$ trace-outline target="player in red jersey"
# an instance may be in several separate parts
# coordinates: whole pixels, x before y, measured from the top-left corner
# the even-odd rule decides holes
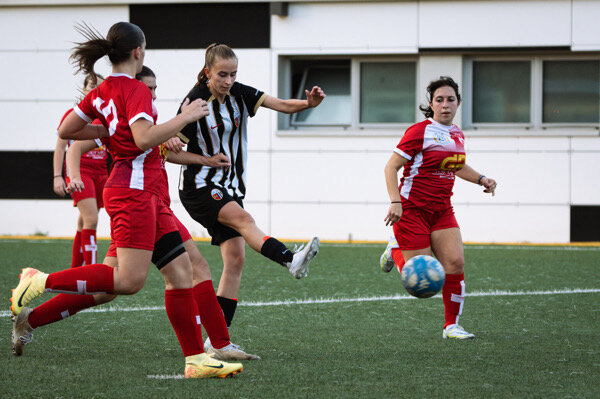
[[[193,274],[193,295],[198,307],[201,322],[214,345],[211,351],[218,360],[250,360],[260,358],[245,352],[238,346],[230,342],[227,326],[213,287],[208,263],[201,254],[188,231],[179,220],[176,220],[177,226],[192,264]],[[23,346],[33,340],[33,332],[36,328],[56,322],[71,316],[84,309],[107,303],[115,299],[117,295],[107,294],[99,294],[82,299],[66,294],[61,294],[34,309],[24,308],[23,312],[28,312],[27,319],[23,321],[19,332],[15,332],[13,339],[13,355],[20,356],[23,352]],[[188,165],[197,163],[217,168],[230,166],[228,159],[223,153],[208,157],[181,151],[179,139],[172,138],[173,143],[160,144],[162,160],[179,164]],[[81,177],[80,168],[81,154],[100,145],[105,145],[99,140],[110,140],[107,138],[94,140],[76,141],[67,151],[67,167],[72,178],[67,188],[72,192],[79,192],[85,189],[85,184]],[[151,92],[153,101],[156,100],[156,76],[150,68],[144,66],[136,78],[148,86]],[[112,242],[103,263],[112,267],[118,267],[116,247]],[[163,179],[159,197],[170,207],[170,200],[166,171],[163,167]],[[170,152],[167,145],[175,151]],[[169,286],[169,281],[165,279],[165,283]]]
[[[133,78],[142,69],[146,45],[144,34],[135,24],[120,22],[111,26],[106,39],[85,25],[78,28],[87,40],[76,47],[71,57],[80,70],[94,75],[94,65],[97,60],[107,55],[112,65],[112,74],[100,85],[88,94],[65,120],[59,130],[60,138],[82,140],[109,136],[108,148],[115,160],[104,193],[104,205],[111,219],[111,236],[117,249],[118,268],[102,264],[94,264],[47,274],[32,268],[24,269],[18,286],[13,290],[11,310],[16,317],[15,326],[22,322],[21,312],[28,303],[45,292],[58,292],[88,296],[102,293],[120,295],[135,294],[143,287],[151,262],[156,264],[169,283],[165,295],[165,303],[168,317],[176,333],[185,357],[185,376],[192,378],[232,376],[243,369],[242,364],[219,362],[204,353],[197,305],[194,300],[192,286],[192,267],[178,230],[175,217],[159,196],[163,170],[158,145],[175,136],[182,127],[208,114],[205,101],[185,101],[181,114],[162,124],[156,125],[153,116],[152,96],[148,87]],[[96,126],[89,124],[97,117],[103,125]]]
[[[81,160],[82,172],[82,178],[86,183],[86,190],[76,193],[70,193],[79,212],[76,234],[73,243],[71,267],[77,267],[83,264],[91,264],[96,263],[97,254],[96,233],[99,209],[103,207],[102,195],[105,182],[108,177],[107,164],[107,151],[102,147],[93,149],[83,155]],[[63,167],[66,148],[73,142],[58,137],[53,159],[53,166],[54,174],[53,183],[55,193],[63,197],[67,194],[66,185],[69,179],[67,174],[63,179]],[[86,95],[97,86],[91,74],[85,77],[82,93]],[[73,109],[72,107],[62,116],[61,123]],[[93,123],[100,124],[98,119]],[[98,83],[104,80],[100,77]]]
[[[466,163],[464,133],[452,123],[461,100],[457,84],[450,77],[441,77],[429,83],[428,89],[429,107],[420,107],[427,119],[408,128],[385,167],[386,184],[391,203],[385,219],[386,225],[393,225],[394,236],[382,256],[382,268],[387,272],[395,265],[400,272],[405,262],[417,255],[435,255],[444,267],[446,278],[442,293],[445,310],[444,338],[465,339],[475,338],[473,334],[466,332],[458,323],[462,311],[465,293],[464,272],[464,254],[461,234],[450,200],[456,176],[470,182],[484,186],[484,192],[494,194],[496,187],[496,181],[477,172]],[[404,168],[400,185],[398,188],[398,170]]]

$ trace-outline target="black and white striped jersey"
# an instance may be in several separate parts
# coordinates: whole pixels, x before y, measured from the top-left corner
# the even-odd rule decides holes
[[[222,152],[229,157],[232,166],[227,170],[200,165],[192,165],[182,166],[180,176],[179,189],[185,191],[191,191],[207,186],[217,186],[226,190],[230,195],[243,199],[246,191],[247,139],[247,125],[248,117],[253,117],[265,98],[266,94],[254,88],[235,82],[222,105],[212,94],[206,84],[197,85],[185,96],[191,101],[200,98],[207,101],[210,114],[196,122],[186,126],[180,133],[187,139],[187,151],[205,156],[211,156]]]

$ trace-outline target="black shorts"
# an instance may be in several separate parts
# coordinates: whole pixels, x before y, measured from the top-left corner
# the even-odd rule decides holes
[[[212,239],[210,244],[218,246],[222,243],[232,238],[242,236],[237,231],[218,222],[218,213],[223,206],[232,201],[237,202],[243,209],[243,203],[241,199],[230,195],[222,188],[215,186],[208,186],[193,190],[179,191],[180,199],[185,209],[194,220],[206,228]]]

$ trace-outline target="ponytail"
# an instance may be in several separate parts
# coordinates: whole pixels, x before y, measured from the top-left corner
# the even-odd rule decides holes
[[[205,64],[198,75],[197,80],[196,86],[208,83],[208,78],[206,75],[206,68],[210,69],[214,64],[217,57],[221,59],[238,59],[234,52],[228,45],[222,44],[212,43],[206,48],[205,53]]]
[[[106,39],[94,28],[84,22],[75,26],[75,30],[83,36],[87,41],[78,44],[77,42],[70,57],[71,62],[75,65],[76,73],[81,72],[90,75],[95,84],[97,80],[97,75],[94,70],[94,66],[97,61],[104,56],[108,56],[110,61],[114,66],[125,61],[130,57],[131,51],[141,46],[145,41],[145,37],[141,29],[137,26],[128,22],[119,22],[112,25],[108,32]]]

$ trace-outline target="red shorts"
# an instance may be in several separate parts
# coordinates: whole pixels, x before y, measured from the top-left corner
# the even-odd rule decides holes
[[[430,247],[430,236],[433,231],[450,228],[459,227],[454,214],[453,207],[449,206],[448,208],[437,211],[431,211],[415,207],[409,207],[403,210],[400,220],[394,224],[393,228],[394,234],[399,246],[400,250],[417,250]]]
[[[166,234],[178,230],[176,218],[170,209],[157,195],[150,192],[135,189],[110,187],[104,189],[104,204],[111,221],[111,242],[118,248],[132,248],[143,249],[152,251],[156,241]]]
[[[183,242],[184,242],[192,238],[189,232],[185,226],[180,222],[178,218],[174,216],[175,220],[175,223],[180,234]],[[116,246],[112,240],[111,241],[108,251],[106,255],[108,257],[117,257]]]
[[[97,207],[101,209],[104,205],[103,198],[103,190],[108,176],[105,172],[104,174],[90,172],[82,170],[81,173],[81,178],[84,185],[83,191],[71,193],[75,207],[79,201],[89,198],[95,198],[97,202]],[[68,186],[70,181],[69,177],[64,177]]]

